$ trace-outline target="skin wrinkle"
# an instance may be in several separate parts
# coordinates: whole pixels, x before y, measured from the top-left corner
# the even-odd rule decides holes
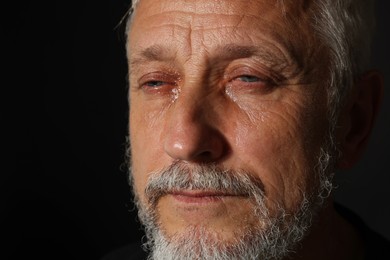
[[[277,45],[279,44],[276,42],[272,42],[274,43],[270,43],[276,47],[278,47]],[[279,47],[281,51],[283,52],[281,53],[287,54],[281,50],[283,49]],[[180,25],[175,24],[175,26],[180,27]],[[196,26],[194,26],[195,28],[196,30]],[[241,18],[239,19],[242,19],[242,15]],[[161,26],[161,24],[158,25]],[[282,38],[281,36],[280,38]],[[278,40],[280,40],[279,38]]]
[[[240,26],[244,21],[245,17],[244,13],[242,16],[241,14],[241,18],[237,21],[237,23],[233,28],[233,34],[237,34],[240,28]]]
[[[293,116],[285,114],[279,114],[272,116],[273,115],[269,115],[270,118],[283,118],[285,123],[287,123],[287,125],[289,125],[288,129],[293,129],[291,120],[288,118],[293,118]],[[290,136],[289,141],[294,140],[294,136],[295,136],[301,132],[297,129],[295,133],[290,133]],[[280,180],[279,184],[280,183],[284,184],[283,185],[283,191],[285,185],[283,180]],[[274,133],[278,133],[279,132],[278,129],[274,129],[273,131]],[[309,141],[308,142],[312,145]],[[271,124],[270,124],[271,126],[273,125]],[[282,146],[281,149],[283,149]],[[295,172],[293,171],[292,171],[290,172]],[[289,111],[288,109],[287,111]],[[278,176],[277,174],[276,176]],[[284,191],[283,193],[285,193]],[[287,117],[288,116],[290,117]]]
[[[273,189],[276,196],[279,200],[282,199],[282,203],[278,202],[279,201],[275,199],[273,202],[274,205],[278,205],[284,208],[285,208],[293,202],[288,198],[295,198],[297,202],[298,201],[299,201],[296,196],[288,196],[288,189],[285,188],[290,186],[299,179],[298,175],[293,181],[285,178],[283,178],[283,172],[280,172],[280,169],[274,169],[275,175],[277,179],[278,177],[277,185],[270,182],[269,189],[271,190]],[[290,172],[298,171],[299,169],[300,168],[295,165],[294,161],[289,161],[289,167]],[[296,210],[297,205],[290,210]],[[285,146],[280,146],[280,150],[284,150],[283,147]],[[280,162],[275,162],[278,163],[287,163],[282,161]],[[308,185],[303,185],[300,187],[306,187]],[[294,170],[291,169],[293,168]]]
[[[183,25],[184,20],[186,24],[191,24],[192,30],[212,30],[224,28],[226,29],[235,28],[239,28],[239,25],[243,22],[245,18],[249,19],[254,19],[259,20],[259,16],[244,14],[237,17],[238,21],[236,25],[232,25],[218,24],[219,25],[214,27],[209,25],[207,29],[205,29],[202,24],[198,24],[193,20],[194,12],[179,12],[173,11],[164,13],[168,15],[170,14],[174,15],[175,19],[165,19],[160,23],[156,23],[156,25],[150,28],[157,28],[161,26],[170,26],[185,29],[189,27],[188,25]],[[197,20],[204,20],[208,18],[213,21],[215,21],[211,19],[213,18],[217,21],[226,17],[231,17],[231,14],[217,13],[210,13],[206,14],[196,14],[197,18],[196,22]],[[152,19],[159,16],[159,14],[155,14],[150,18]],[[215,19],[216,16],[220,17],[219,19]],[[179,17],[183,17],[183,19],[179,19]],[[211,25],[215,23],[210,22]]]

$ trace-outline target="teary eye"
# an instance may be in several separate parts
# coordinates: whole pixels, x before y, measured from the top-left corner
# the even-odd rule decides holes
[[[157,97],[172,96],[173,90],[178,87],[179,79],[177,75],[178,74],[168,73],[164,71],[154,71],[156,72],[147,73],[142,76],[138,79],[137,89],[141,90],[144,94],[153,97]]]
[[[145,83],[144,84],[145,87],[150,87],[154,88],[162,86],[166,84],[165,82],[161,81],[149,81]]]
[[[226,85],[227,91],[231,94],[237,95],[248,94],[267,94],[274,88],[275,84],[271,78],[257,70],[252,69],[247,67],[241,67],[232,71],[230,75],[230,79]]]
[[[263,81],[263,80],[255,76],[248,75],[245,75],[237,77],[237,79],[242,81],[245,82],[249,83],[254,82]]]

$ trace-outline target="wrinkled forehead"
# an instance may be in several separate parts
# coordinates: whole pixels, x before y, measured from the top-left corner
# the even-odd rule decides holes
[[[130,60],[148,46],[158,44],[171,51],[183,53],[188,57],[196,53],[210,53],[227,44],[250,45],[262,46],[264,52],[272,52],[274,56],[289,61],[295,60],[301,65],[310,67],[321,51],[318,40],[312,29],[311,24],[315,1],[293,0],[217,0],[213,1],[207,0],[141,0],[137,7],[129,30],[128,53]]]
[[[161,4],[159,7],[162,7],[161,11],[175,10],[179,7],[184,7],[188,10],[196,10],[205,13],[215,13],[215,11],[221,10],[221,7],[225,5],[229,6],[233,9],[240,9],[239,6],[249,7],[248,12],[250,13],[253,11],[258,12],[262,10],[267,11],[266,9],[278,9],[283,12],[297,10],[307,10],[312,6],[313,2],[319,2],[322,0],[249,0],[204,0],[200,0],[166,1],[166,2],[158,0],[133,0],[133,7],[138,9],[139,4],[141,1],[144,6],[148,5],[148,8]],[[255,9],[256,5],[258,7],[263,7],[260,9]]]
[[[243,15],[268,18],[270,15],[275,16],[286,16],[288,14],[290,18],[293,17],[302,17],[302,15],[307,14],[313,7],[315,2],[320,2],[320,0],[240,0],[177,0],[141,0],[136,2],[137,10],[142,9],[136,13],[140,13],[144,16],[152,17],[158,14],[164,13],[167,14],[171,12],[181,12],[188,15],[192,14],[205,15],[209,14],[213,15],[218,14],[239,14]]]
[[[250,21],[255,27],[257,23],[264,30],[272,30],[281,31],[285,36],[292,35],[298,36],[295,33],[306,34],[309,29],[314,7],[314,0],[228,0],[156,0],[140,0],[133,17],[129,35],[135,30],[139,32],[145,31],[146,27],[151,28],[159,28],[165,25],[175,25],[178,27],[191,27],[191,29],[202,29],[209,30],[218,27],[231,27],[235,26],[239,28],[241,23]]]

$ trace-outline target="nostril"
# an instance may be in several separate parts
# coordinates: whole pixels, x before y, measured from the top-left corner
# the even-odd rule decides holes
[[[216,160],[214,158],[219,156],[215,156],[214,157],[213,152],[209,151],[205,151],[198,153],[194,158],[196,161],[207,162]]]

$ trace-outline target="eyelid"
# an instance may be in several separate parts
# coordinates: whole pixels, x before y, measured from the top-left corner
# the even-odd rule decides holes
[[[271,82],[274,80],[264,73],[263,74],[260,70],[251,68],[252,67],[244,66],[245,67],[240,66],[240,67],[233,68],[229,70],[228,71],[226,76],[227,81],[230,81],[240,79],[238,78],[246,76],[251,77],[255,77],[259,79],[261,81],[266,82],[270,81]]]
[[[146,74],[139,78],[138,83],[138,85],[141,89],[146,84],[150,82],[163,82],[171,85],[175,85],[176,86],[179,79],[177,75],[178,74],[174,74],[158,71],[154,72],[151,72]]]
[[[235,80],[239,79],[240,80],[247,83],[255,83],[261,81],[259,82],[264,82],[264,81],[268,82],[268,80],[266,79],[261,78],[257,76],[251,75],[244,74],[246,75],[242,75],[235,78]],[[246,78],[247,80],[244,79]]]
[[[229,81],[245,76],[255,77],[259,79],[261,81],[274,85],[279,85],[280,81],[281,83],[283,79],[284,78],[271,71],[261,68],[253,68],[250,66],[239,66],[231,68],[227,73],[226,78]]]

